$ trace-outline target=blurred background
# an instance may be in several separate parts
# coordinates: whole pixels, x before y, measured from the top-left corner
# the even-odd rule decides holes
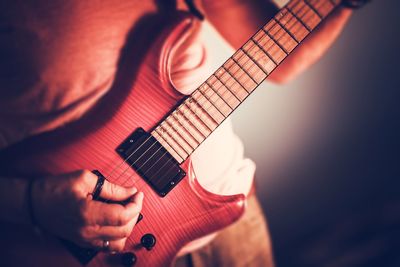
[[[356,12],[340,38],[320,62],[315,65],[299,78],[285,85],[275,85],[266,83],[233,114],[237,132],[245,143],[246,155],[257,163],[256,178],[258,193],[269,223],[277,266],[400,266],[400,104],[400,68],[398,64],[400,60],[400,24],[399,19],[400,1],[376,0]]]

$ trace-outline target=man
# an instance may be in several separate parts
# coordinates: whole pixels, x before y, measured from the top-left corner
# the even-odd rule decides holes
[[[196,58],[203,49],[195,49],[198,44],[208,50],[214,49],[205,36],[213,36],[215,43],[219,43],[221,51],[228,46],[225,41],[237,49],[262,25],[278,11],[274,3],[264,0],[239,1],[235,0],[208,1],[174,1],[64,1],[51,1],[3,1],[0,10],[0,149],[6,148],[31,136],[52,130],[78,119],[95,105],[108,90],[115,81],[122,49],[127,49],[127,35],[148,15],[162,15],[178,9],[197,11],[201,10],[206,20],[198,38],[182,48],[182,55],[175,60],[172,77],[179,91],[189,93],[193,90],[193,79],[205,79],[213,65]],[[121,251],[136,222],[145,196],[134,187],[126,188],[105,181],[100,197],[117,201],[130,199],[125,206],[94,201],[91,195],[96,185],[97,177],[88,171],[83,170],[52,177],[44,177],[30,184],[20,177],[0,179],[0,220],[16,224],[29,224],[34,216],[36,225],[44,231],[71,241],[81,246],[117,251]],[[177,265],[211,266],[273,266],[271,246],[262,214],[254,195],[249,197],[249,207],[243,218],[220,234],[204,247],[180,258]],[[225,158],[217,154],[224,147],[208,145],[194,156],[194,167],[208,177],[205,154],[216,155],[217,165],[209,168],[220,168],[220,177],[231,177],[235,180],[223,179],[223,184],[215,184],[204,179],[210,190],[220,193],[242,192],[249,195],[254,173],[254,164],[249,160],[243,158],[241,142],[234,136],[229,122],[213,140],[226,140],[222,145],[233,148]],[[269,77],[270,81],[282,83],[294,78],[321,57],[339,34],[351,14],[350,9],[340,7]],[[247,235],[255,247],[246,243],[247,249],[231,241]],[[234,248],[245,250],[246,257],[238,258]],[[26,191],[31,193],[31,204],[26,205]],[[133,39],[140,41],[141,36],[132,36]],[[76,220],[77,214],[82,220]]]

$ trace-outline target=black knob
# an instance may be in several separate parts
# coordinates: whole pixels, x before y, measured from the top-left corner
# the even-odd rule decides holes
[[[154,247],[156,243],[156,239],[154,235],[149,233],[144,235],[143,235],[141,239],[141,245],[148,250],[150,250]]]
[[[136,255],[135,254],[131,252],[126,252],[128,253],[123,253],[121,259],[123,267],[124,266],[128,267],[132,266],[136,263],[137,259]]]

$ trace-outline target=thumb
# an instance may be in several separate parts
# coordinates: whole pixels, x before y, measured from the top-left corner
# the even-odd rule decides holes
[[[137,188],[135,187],[125,187],[112,183],[105,179],[100,195],[101,198],[113,201],[123,201],[129,198],[137,192]]]

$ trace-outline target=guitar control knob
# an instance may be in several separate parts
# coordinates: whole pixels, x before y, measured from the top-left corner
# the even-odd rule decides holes
[[[141,245],[148,250],[150,250],[154,247],[156,243],[156,239],[154,235],[149,233],[144,235],[143,235],[141,239]]]
[[[131,252],[126,252],[128,253],[123,253],[121,258],[121,262],[123,266],[130,267],[136,264],[137,258],[135,254]]]

